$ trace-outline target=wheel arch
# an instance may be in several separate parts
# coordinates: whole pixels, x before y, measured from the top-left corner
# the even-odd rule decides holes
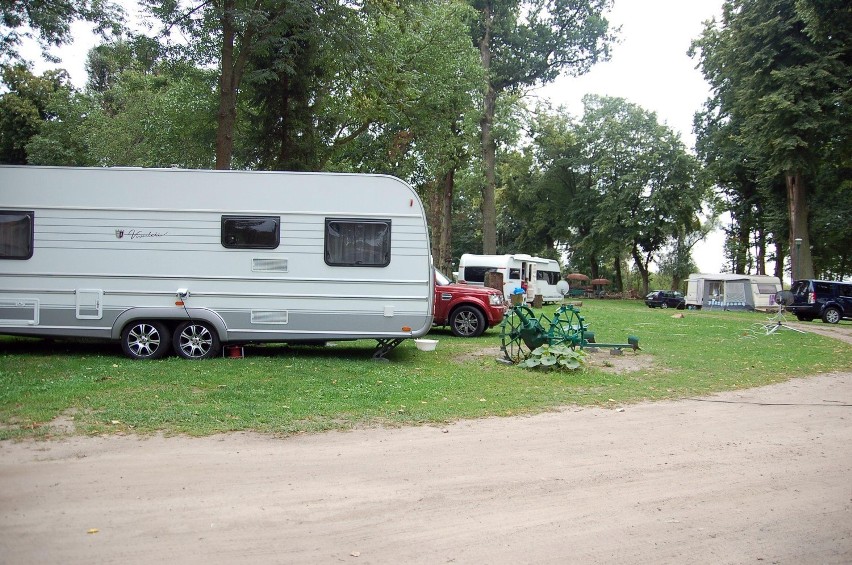
[[[116,318],[111,331],[111,339],[120,340],[123,329],[131,322],[142,320],[150,320],[164,322],[172,331],[179,322],[195,320],[208,322],[215,330],[221,343],[225,343],[228,333],[227,326],[219,314],[212,310],[204,308],[191,308],[187,310],[174,308],[154,308],[136,307],[124,311]]]
[[[467,301],[463,302],[460,302],[454,305],[449,311],[447,317],[447,325],[450,325],[452,319],[455,314],[460,308],[467,307],[471,307],[477,309],[482,316],[485,320],[486,324],[488,324],[488,318],[487,313],[484,307],[479,303],[475,301]]]

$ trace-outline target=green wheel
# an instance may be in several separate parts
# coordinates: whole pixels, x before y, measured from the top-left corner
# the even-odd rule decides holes
[[[508,311],[501,323],[501,349],[506,359],[516,364],[527,358],[530,354],[530,350],[523,342],[520,331],[522,326],[521,319],[513,309]]]
[[[549,332],[551,337],[550,341],[551,345],[562,344],[574,348],[579,345],[582,346],[584,339],[586,339],[586,331],[587,327],[584,320],[577,311],[570,307],[562,307],[556,312]],[[594,340],[593,334],[589,334]]]

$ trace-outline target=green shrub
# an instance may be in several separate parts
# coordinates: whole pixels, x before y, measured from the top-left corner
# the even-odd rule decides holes
[[[532,351],[529,357],[518,364],[518,366],[531,369],[544,370],[551,370],[555,369],[573,371],[581,369],[583,365],[585,353],[580,350],[576,350],[563,344],[559,344],[553,345],[545,344]]]

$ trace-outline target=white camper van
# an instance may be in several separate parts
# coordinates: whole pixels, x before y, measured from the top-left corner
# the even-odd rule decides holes
[[[537,294],[542,295],[543,302],[558,302],[564,297],[557,286],[562,277],[558,261],[522,254],[489,255],[463,254],[460,259],[458,275],[459,282],[484,286],[486,272],[499,272],[503,278],[504,297],[508,300],[516,288],[524,288],[526,301],[532,302]]]
[[[775,294],[783,289],[779,277],[763,275],[717,274],[694,273],[689,276],[688,281],[686,299],[686,307],[692,309],[710,308],[733,309],[747,309],[752,310],[761,308],[765,309],[775,307]]]
[[[374,356],[380,358],[407,338],[423,336],[432,326],[433,286],[429,241],[423,207],[414,189],[397,178],[376,175],[115,168],[85,168],[0,166],[0,335],[101,338],[118,341],[130,358],[158,358],[173,350],[181,357],[195,359],[215,356],[222,345],[256,342],[318,342],[367,338],[379,341]]]

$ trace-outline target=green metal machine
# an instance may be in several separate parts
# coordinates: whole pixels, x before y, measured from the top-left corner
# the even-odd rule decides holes
[[[620,350],[626,348],[639,350],[639,338],[629,335],[626,344],[608,343],[597,343],[593,332],[589,331],[584,317],[580,316],[579,309],[572,305],[561,305],[550,318],[543,313],[537,318],[532,309],[522,303],[508,310],[501,324],[501,348],[506,359],[516,364],[529,357],[531,351],[545,344],[552,345],[562,344],[574,348],[608,348]]]

